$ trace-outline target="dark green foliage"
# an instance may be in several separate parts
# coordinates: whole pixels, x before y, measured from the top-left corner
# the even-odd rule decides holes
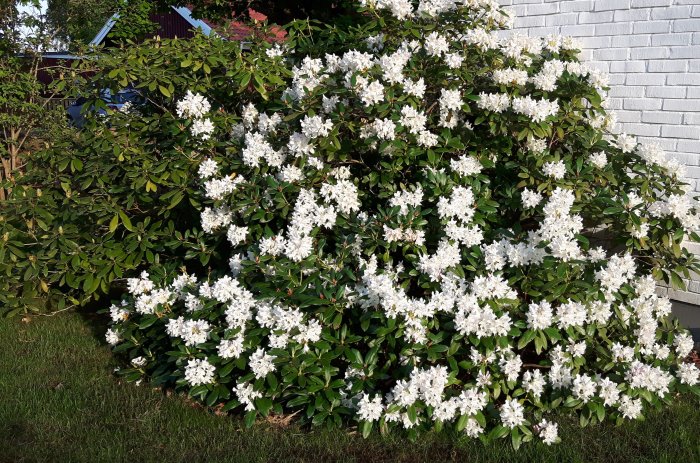
[[[52,27],[62,39],[70,42],[71,48],[75,45],[89,43],[115,11],[120,2],[116,2],[109,0],[49,0],[47,6],[47,18]]]
[[[243,54],[238,43],[198,36],[190,40],[153,40],[126,48],[100,52],[99,59],[85,59],[73,73],[57,84],[58,90],[92,96],[85,108],[104,109],[104,103],[97,98],[98,89],[111,88],[113,93],[127,87],[136,87],[147,99],[146,105],[136,108],[137,114],[123,114],[108,109],[108,116],[86,115],[87,124],[83,131],[68,127],[52,137],[52,145],[26,158],[25,175],[15,179],[11,199],[0,204],[0,304],[6,313],[58,309],[87,302],[109,292],[113,282],[132,273],[144,264],[159,262],[178,267],[186,257],[198,268],[206,267],[217,254],[203,244],[203,239],[197,229],[199,218],[193,207],[198,205],[198,189],[190,179],[202,158],[218,148],[215,144],[203,146],[190,143],[180,121],[173,116],[174,97],[190,89],[211,95],[215,105],[234,112],[242,101],[256,101],[266,96],[268,89],[283,84],[286,71],[278,64],[265,65],[264,44]],[[217,120],[217,126],[226,128],[227,120]],[[69,88],[71,80],[77,81],[77,88]]]

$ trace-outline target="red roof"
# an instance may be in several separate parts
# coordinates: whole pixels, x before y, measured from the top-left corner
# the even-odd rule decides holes
[[[262,23],[267,20],[267,16],[249,7],[247,14],[251,21],[247,23],[237,19],[233,19],[228,22],[223,24],[219,23],[217,24],[205,19],[201,19],[218,32],[231,40],[242,41],[247,40],[255,36],[265,38],[273,42],[280,42],[285,40],[287,33],[282,27],[274,24],[268,26],[264,32]],[[232,17],[237,16],[232,11]]]

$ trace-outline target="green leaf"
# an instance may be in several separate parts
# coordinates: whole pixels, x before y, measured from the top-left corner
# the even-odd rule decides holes
[[[522,436],[520,433],[518,428],[517,427],[511,430],[511,439],[512,445],[515,450],[519,449],[522,442]]]
[[[468,421],[469,417],[470,416],[465,415],[461,415],[457,422],[455,427],[457,432],[460,432],[464,430]]]
[[[502,425],[496,425],[489,434],[489,439],[495,439],[493,440],[502,438],[505,436],[509,433],[509,429],[505,427]]]
[[[522,349],[528,345],[535,338],[537,334],[535,331],[531,330],[527,330],[524,334],[520,339],[518,343],[518,349]]]
[[[123,210],[120,210],[118,214],[124,226],[127,230],[132,232],[134,231],[134,227],[133,227],[130,219]]]
[[[116,229],[119,223],[119,216],[117,213],[111,220],[109,226],[109,230],[110,232],[114,232]]]
[[[278,381],[275,375],[270,373],[267,377],[267,381],[269,386],[270,386],[270,390],[274,391],[276,390],[278,385]]]
[[[670,271],[669,273],[674,287],[683,291],[687,288],[684,282],[679,274],[673,271]]]
[[[256,408],[260,414],[264,415],[262,416],[267,416],[273,405],[272,399],[266,398],[255,399]]]
[[[246,428],[251,428],[255,422],[257,415],[257,411],[254,410],[247,412],[244,418],[244,423]]]
[[[373,426],[373,422],[369,421],[363,421],[361,425],[361,430],[363,438],[367,438],[370,434]]]
[[[158,317],[154,315],[149,315],[144,317],[142,321],[138,324],[140,329],[144,329],[149,327],[153,325],[158,319]]]

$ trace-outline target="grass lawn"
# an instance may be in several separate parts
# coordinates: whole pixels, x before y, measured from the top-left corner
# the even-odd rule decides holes
[[[666,410],[650,413],[646,421],[629,423],[621,427],[610,425],[579,428],[573,419],[560,419],[560,434],[564,441],[561,445],[526,444],[516,454],[505,440],[485,447],[478,441],[450,436],[427,435],[413,443],[398,436],[382,437],[375,435],[366,440],[342,430],[309,430],[261,423],[246,431],[236,417],[218,416],[190,404],[180,396],[170,396],[146,386],[119,383],[111,373],[115,365],[108,348],[101,339],[105,329],[89,317],[74,313],[31,319],[27,324],[17,319],[0,319],[0,462],[249,462],[339,461],[348,462],[429,462],[452,461],[475,462],[700,462],[700,398],[680,397]]]

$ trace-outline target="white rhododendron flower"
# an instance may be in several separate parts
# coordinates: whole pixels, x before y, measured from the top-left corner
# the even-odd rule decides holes
[[[617,137],[617,146],[621,149],[623,153],[630,153],[637,147],[637,142],[634,138],[623,133]]]
[[[332,128],[332,122],[329,120],[324,120],[319,116],[305,116],[305,119],[301,123],[302,134],[311,139],[327,136]]]
[[[566,167],[563,161],[559,161],[555,162],[548,162],[544,164],[543,169],[544,174],[551,177],[555,179],[561,179],[565,177],[566,171]]]
[[[236,396],[239,402],[244,405],[246,411],[254,411],[255,407],[254,400],[262,397],[262,393],[254,390],[253,384],[243,382],[238,384],[235,389]]]
[[[105,337],[107,343],[114,346],[114,345],[118,344],[121,340],[119,333],[115,330],[111,328],[107,330]]]
[[[366,421],[376,421],[380,419],[382,415],[383,410],[382,399],[380,396],[374,398],[370,400],[368,394],[364,394],[362,398],[358,404],[358,415],[361,420]]]
[[[536,425],[539,432],[540,437],[545,444],[550,445],[558,441],[558,427],[557,423],[549,422],[547,420],[543,420]]]
[[[527,149],[534,153],[540,153],[547,149],[547,141],[543,139],[530,138],[527,143]]]
[[[191,132],[194,137],[198,137],[204,140],[206,140],[210,138],[214,130],[214,126],[213,122],[209,119],[198,119],[192,122],[190,129]]]
[[[183,118],[200,119],[211,110],[211,105],[205,97],[199,93],[195,94],[188,90],[184,98],[177,103],[177,113],[178,117]]]
[[[498,113],[501,113],[509,108],[511,104],[511,98],[506,94],[497,94],[499,93],[492,94],[482,93],[478,96],[480,97],[478,104],[479,108]]]
[[[527,209],[533,208],[537,206],[537,205],[543,201],[543,197],[540,193],[526,189],[524,189],[521,193],[523,207]]]
[[[217,173],[218,169],[218,165],[215,160],[210,159],[206,159],[201,163],[198,171],[200,178],[204,179],[208,179],[212,177]]]
[[[185,373],[184,375],[185,379],[190,385],[195,386],[212,383],[215,375],[215,367],[209,363],[207,359],[190,359],[185,368]]]
[[[603,169],[607,164],[608,163],[607,156],[604,152],[598,152],[594,154],[592,154],[589,158],[590,162],[596,167],[600,169]]]
[[[501,420],[504,426],[509,428],[513,428],[520,425],[525,421],[524,416],[524,407],[515,399],[508,399],[501,407],[500,412]]]
[[[263,378],[271,372],[275,370],[274,362],[275,357],[266,353],[261,347],[256,352],[251,355],[250,361],[250,366],[256,378]]]
[[[695,364],[691,363],[681,363],[677,374],[679,379],[681,383],[691,386],[697,385],[700,381],[700,370]]]
[[[528,81],[528,75],[527,71],[509,68],[508,69],[498,70],[494,71],[493,76],[494,81],[498,84],[509,86],[521,86],[525,85]]]

